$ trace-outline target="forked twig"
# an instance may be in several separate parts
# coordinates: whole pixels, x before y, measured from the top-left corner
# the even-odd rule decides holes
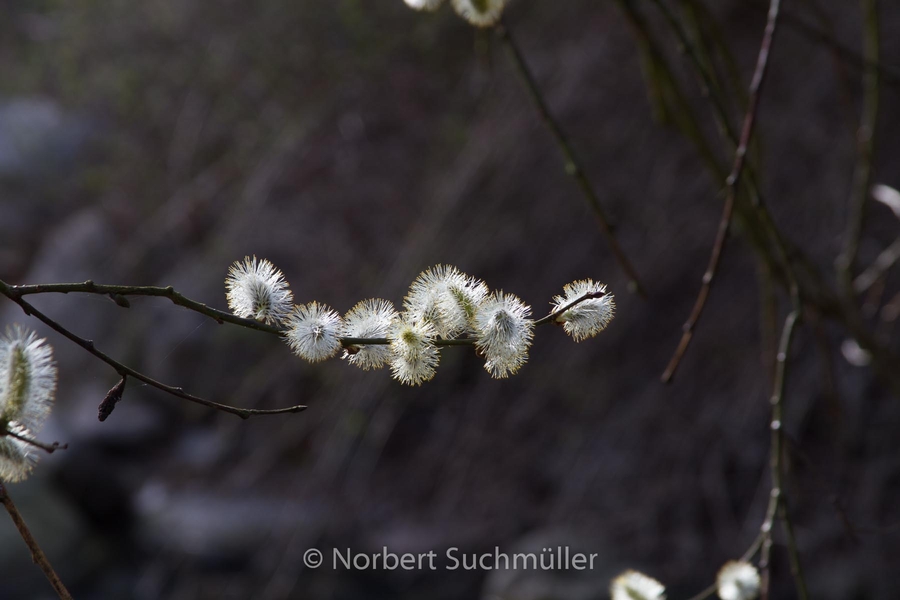
[[[182,388],[166,385],[140,372],[117,361],[96,348],[93,341],[81,338],[44,314],[22,298],[13,288],[4,282],[0,281],[0,292],[19,305],[25,313],[38,319],[55,331],[72,341],[97,358],[109,365],[121,376],[129,376],[169,394],[183,399],[246,419],[252,416],[300,412],[306,409],[306,405],[298,405],[277,409],[251,409],[232,406],[211,401],[185,392]]]

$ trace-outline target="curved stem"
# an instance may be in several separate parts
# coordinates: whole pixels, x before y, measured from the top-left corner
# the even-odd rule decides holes
[[[26,314],[33,316],[44,323],[52,329],[80,346],[88,352],[109,365],[121,376],[129,376],[167,393],[194,403],[235,415],[245,419],[252,416],[300,412],[308,408],[304,405],[298,405],[277,409],[248,409],[223,404],[201,398],[185,392],[182,388],[167,385],[153,379],[146,375],[115,360],[95,347],[93,341],[82,338],[68,330],[24,300],[12,287],[0,280],[0,292],[18,304]]]
[[[4,484],[0,481],[0,501],[10,516],[20,535],[30,550],[33,562],[37,564],[49,581],[60,600],[72,600],[72,597],[51,565],[49,561],[26,525],[21,515],[7,492]]]
[[[843,287],[846,302],[850,305],[853,301],[853,292],[852,273],[856,260],[865,216],[875,148],[875,135],[879,104],[879,72],[877,67],[879,60],[879,30],[876,0],[861,0],[864,25],[864,56],[866,63],[863,78],[864,97],[863,102],[863,110],[857,135],[858,156],[853,178],[853,185],[850,203],[850,214],[845,234],[843,251],[836,261],[838,279]]]
[[[602,207],[597,192],[585,173],[566,135],[557,121],[553,116],[536,81],[506,23],[502,22],[496,26],[497,32],[507,50],[510,57],[540,116],[541,120],[552,134],[564,159],[565,172],[576,181],[596,217],[601,230],[605,236],[616,259],[629,279],[629,286],[641,296],[646,298],[646,293],[638,278],[637,273],[617,241],[605,212]]]
[[[0,291],[12,299],[26,295],[48,293],[88,293],[109,296],[115,300],[119,297],[133,296],[165,297],[175,304],[211,318],[220,324],[226,322],[261,331],[274,334],[280,334],[281,330],[277,328],[252,319],[241,318],[227,312],[212,308],[205,304],[186,297],[171,287],[112,285],[97,284],[90,280],[80,283],[68,283],[21,285],[13,286],[0,282]]]
[[[753,134],[762,88],[767,72],[768,60],[776,30],[781,0],[771,0],[769,13],[750,88],[748,108],[744,118],[740,141],[735,153],[731,171],[725,182],[727,189],[722,214],[708,265],[703,277],[701,287],[691,313],[683,327],[683,334],[674,354],[662,376],[662,382],[670,382],[691,341],[695,327],[704,309],[717,271],[728,234],[733,213],[736,194],[745,163],[746,152]]]
[[[61,449],[63,450],[68,449],[68,444],[61,444],[58,442],[54,442],[50,444],[44,443],[24,435],[19,434],[8,429],[2,429],[0,432],[0,437],[8,436],[45,451],[49,454],[51,454],[57,450]]]

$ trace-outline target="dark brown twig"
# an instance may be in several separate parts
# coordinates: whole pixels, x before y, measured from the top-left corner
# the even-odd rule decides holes
[[[616,259],[629,279],[629,286],[641,296],[647,297],[634,268],[617,241],[605,212],[600,203],[599,197],[593,185],[588,178],[563,130],[550,111],[536,81],[507,25],[502,22],[496,26],[497,32],[506,49],[543,122],[555,139],[565,162],[565,172],[576,181],[596,217],[601,230],[605,236]]]
[[[169,299],[172,303],[211,318],[220,324],[225,322],[268,333],[280,335],[282,331],[277,328],[255,320],[238,317],[230,313],[215,309],[186,297],[171,287],[112,285],[97,284],[90,280],[80,283],[66,283],[23,285],[11,285],[0,282],[0,292],[14,300],[25,295],[52,293],[87,293],[115,297],[138,296],[160,297]]]
[[[4,282],[0,281],[0,292],[18,304],[26,314],[33,316],[44,323],[52,329],[67,338],[110,366],[121,376],[129,376],[169,394],[183,399],[246,419],[252,416],[300,412],[306,409],[306,405],[298,405],[277,409],[248,409],[223,404],[201,398],[185,392],[182,388],[170,386],[162,383],[115,360],[106,354],[97,349],[92,341],[79,337],[44,314],[22,298],[21,294],[17,294]]]
[[[61,449],[63,450],[68,449],[68,444],[62,444],[58,442],[54,442],[49,444],[41,442],[32,438],[17,433],[8,429],[2,429],[0,432],[0,437],[4,436],[8,436],[45,451],[49,454],[51,454],[57,450]]]
[[[661,378],[664,383],[670,382],[693,336],[693,332],[705,306],[720,260],[730,226],[738,184],[744,167],[747,148],[752,137],[763,83],[767,72],[768,60],[777,26],[780,4],[780,0],[771,0],[769,13],[755,69],[749,90],[749,104],[744,120],[739,145],[736,150],[731,172],[726,180],[726,199],[709,263],[703,277],[701,288],[690,315],[683,328],[683,335],[675,352]]]
[[[56,593],[61,600],[72,600],[72,597],[52,567],[48,559],[30,532],[17,508],[8,494],[4,484],[0,481],[0,501],[10,516],[20,535],[30,550],[33,562],[42,570]]]

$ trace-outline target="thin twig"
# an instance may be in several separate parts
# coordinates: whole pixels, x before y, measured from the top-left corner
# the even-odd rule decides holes
[[[209,307],[205,304],[186,297],[171,287],[112,285],[97,284],[90,280],[80,283],[68,283],[21,285],[6,285],[6,291],[0,286],[0,291],[14,300],[18,297],[34,294],[53,293],[87,293],[112,296],[146,296],[167,298],[175,304],[211,318],[220,324],[225,322],[273,334],[282,334],[281,330],[277,328],[252,319],[241,318],[229,313]]]
[[[707,69],[696,48],[675,16],[663,0],[652,0],[660,11],[678,39],[680,47],[688,56],[700,78],[701,92],[711,101],[720,133],[736,150],[740,145],[740,141],[730,123],[728,111],[720,86],[716,84],[715,75]],[[748,161],[744,168],[747,173],[747,186],[752,206],[756,209],[756,215],[775,247],[783,270],[791,300],[796,309],[800,303],[800,292],[787,244],[775,224],[763,200],[753,165]],[[713,62],[710,57],[707,62]]]
[[[808,24],[793,14],[787,13],[783,15],[784,27],[797,31],[814,42],[827,46],[844,60],[859,69],[865,70],[871,68],[876,70],[885,83],[900,87],[900,68],[894,66],[872,62],[868,57],[862,57],[852,50],[843,45],[830,34],[823,32]]]
[[[43,450],[49,454],[51,454],[57,450],[61,449],[63,450],[68,449],[68,444],[62,444],[58,442],[54,442],[49,444],[41,442],[32,438],[17,433],[6,428],[1,430],[0,431],[0,437],[8,436],[21,441],[27,444]]]
[[[588,178],[563,130],[550,111],[536,81],[506,23],[502,22],[496,26],[497,32],[506,49],[543,122],[553,135],[565,162],[565,172],[576,181],[595,215],[601,230],[606,237],[613,253],[629,280],[629,286],[641,296],[646,297],[645,291],[639,280],[636,271],[620,246],[617,240],[594,187]]]
[[[607,292],[603,291],[597,291],[599,292],[588,293],[576,299],[544,317],[536,321],[534,325],[537,326],[554,321],[560,316],[572,308],[585,301],[593,299],[600,299],[607,295]]]
[[[242,318],[213,308],[184,296],[171,287],[133,286],[97,284],[91,281],[80,283],[10,285],[0,280],[0,292],[19,304],[20,296],[50,293],[88,293],[102,295],[139,296],[155,296],[169,298],[176,304],[212,318],[221,323],[225,322],[280,336],[286,333],[284,329],[264,324],[254,320]],[[601,298],[609,294],[603,291],[583,295],[559,309],[536,321],[535,326],[544,325],[584,301]],[[365,338],[345,337],[340,339],[344,347],[367,345],[383,345],[391,343],[387,338]],[[476,341],[472,338],[461,338],[457,339],[438,339],[434,343],[439,346],[455,346],[472,345]]]
[[[771,401],[772,408],[770,462],[772,484],[771,493],[775,500],[776,510],[786,532],[787,542],[795,583],[800,600],[807,600],[808,594],[800,565],[797,547],[792,525],[784,505],[784,467],[782,462],[784,402],[788,360],[795,327],[800,315],[799,310],[793,310],[786,318],[776,361],[776,372]],[[771,533],[771,516],[767,520]]]
[[[740,558],[739,562],[749,562],[761,548],[771,528],[772,522],[775,512],[775,503],[770,499],[769,507],[759,533],[752,543]],[[697,594],[689,598],[689,600],[704,600],[717,592],[717,584],[714,583]]]
[[[744,120],[739,145],[735,153],[731,172],[726,180],[727,189],[725,202],[709,263],[703,277],[701,288],[693,309],[683,328],[683,335],[675,352],[661,379],[664,383],[671,380],[693,336],[694,329],[704,309],[720,260],[730,226],[738,184],[744,167],[747,148],[753,133],[762,87],[767,72],[768,60],[776,29],[780,5],[780,0],[771,0],[770,9],[755,69],[749,90],[749,104]]]
[[[890,246],[883,250],[871,265],[853,281],[853,289],[855,293],[860,294],[866,291],[894,265],[900,258],[900,239],[896,239]]]
[[[109,365],[121,376],[129,376],[158,389],[177,397],[224,412],[236,415],[244,419],[253,416],[300,412],[306,409],[306,405],[298,405],[277,409],[248,409],[223,404],[201,398],[185,392],[182,388],[170,386],[162,383],[115,360],[95,347],[93,342],[80,337],[71,332],[38,310],[19,295],[10,292],[10,287],[0,280],[0,292],[18,304],[26,314],[33,316],[43,322],[52,329],[80,346],[88,352]]]
[[[52,567],[48,559],[30,532],[17,508],[8,494],[4,484],[0,481],[0,501],[10,516],[20,535],[30,550],[33,562],[38,565],[49,581],[55,592],[61,600],[72,600],[72,597]]]
[[[863,107],[857,137],[858,158],[854,172],[850,203],[850,212],[844,239],[843,251],[836,261],[837,279],[842,285],[847,305],[853,304],[853,293],[852,272],[856,261],[866,210],[873,164],[875,145],[875,135],[879,105],[879,72],[877,68],[879,61],[879,27],[876,0],[861,0],[861,9],[863,16],[864,57],[866,61],[863,77]]]
[[[666,53],[660,48],[651,32],[647,22],[634,5],[634,0],[617,0],[630,26],[638,40],[639,48],[651,64],[655,75],[660,78],[656,84],[661,86],[664,98],[674,103],[677,110],[672,111],[673,123],[695,146],[700,155],[717,180],[723,180],[727,174],[708,140],[690,104],[666,58]]]
[[[792,522],[789,517],[786,499],[782,498],[779,514],[785,536],[788,553],[790,568],[800,600],[808,600],[808,592],[802,567],[797,543]]]

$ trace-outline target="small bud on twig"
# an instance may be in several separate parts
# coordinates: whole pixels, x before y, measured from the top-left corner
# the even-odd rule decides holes
[[[124,374],[120,381],[112,388],[108,392],[100,404],[98,411],[98,418],[101,422],[105,421],[114,410],[116,405],[122,398],[126,381],[126,377]]]

